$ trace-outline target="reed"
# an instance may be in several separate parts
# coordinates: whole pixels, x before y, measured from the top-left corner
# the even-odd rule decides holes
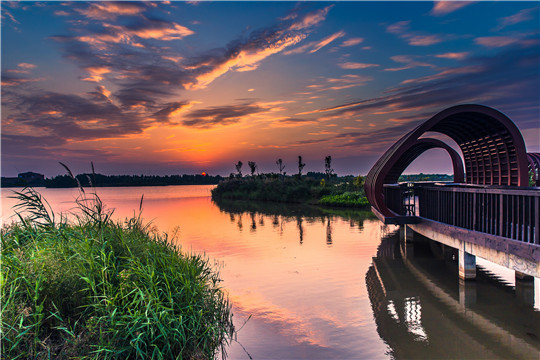
[[[219,275],[204,256],[182,253],[166,234],[159,234],[142,222],[140,214],[124,221],[113,221],[97,195],[82,193],[77,202],[80,211],[68,219],[64,216],[56,216],[43,198],[31,188],[14,194],[18,199],[19,220],[1,229],[1,267],[0,280],[1,310],[1,358],[19,359],[210,359],[221,353],[226,356],[224,348],[232,339],[234,328],[228,299],[220,287]]]

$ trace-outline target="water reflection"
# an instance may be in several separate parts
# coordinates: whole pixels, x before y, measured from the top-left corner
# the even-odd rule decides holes
[[[479,269],[477,282],[459,282],[457,275],[457,266],[451,250],[425,238],[417,237],[414,244],[401,242],[398,230],[383,238],[366,276],[366,283],[379,336],[391,347],[391,355],[395,358],[467,358],[538,359],[540,355],[540,315],[531,305],[520,300],[520,293],[485,270]]]
[[[336,216],[347,220],[351,229],[357,229],[361,232],[364,227],[364,221],[367,219],[375,219],[374,215],[369,211],[346,209],[330,209],[304,205],[295,205],[275,203],[266,203],[243,201],[220,200],[214,202],[219,208],[223,212],[227,213],[230,218],[230,222],[235,224],[240,232],[244,229],[244,218],[249,221],[250,227],[250,232],[256,232],[258,226],[265,226],[265,217],[270,217],[272,225],[282,237],[285,225],[290,222],[296,222],[298,233],[299,244],[303,244],[304,240],[304,222],[311,224],[318,220],[325,226],[326,236],[326,246],[332,246],[333,223]]]
[[[109,207],[116,209],[115,217],[119,219],[132,215],[144,193],[144,218],[153,221],[159,230],[171,233],[179,227],[178,244],[186,251],[203,253],[221,265],[222,286],[229,295],[233,309],[235,325],[239,328],[249,319],[238,335],[238,339],[255,359],[353,359],[424,358],[538,358],[538,316],[523,299],[529,298],[530,289],[520,287],[517,291],[483,272],[475,283],[459,284],[452,252],[433,243],[400,246],[399,234],[391,227],[385,227],[369,212],[338,210],[281,204],[222,201],[215,205],[209,197],[210,187],[172,186],[144,188],[99,188],[99,195]],[[74,194],[71,189],[44,189],[43,194],[57,211],[72,208]],[[231,359],[249,359],[244,351],[236,342],[228,350]],[[10,200],[2,193],[3,216],[9,216]]]

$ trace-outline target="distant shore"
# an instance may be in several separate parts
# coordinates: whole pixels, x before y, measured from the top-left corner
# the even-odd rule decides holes
[[[225,178],[219,175],[214,176],[201,174],[189,175],[170,175],[165,176],[147,175],[113,175],[91,174],[79,174],[74,178],[68,175],[61,175],[51,178],[44,178],[43,176],[23,177],[22,176],[10,178],[4,177],[1,178],[1,188],[18,187],[29,187],[64,188],[75,188],[80,186],[105,187],[147,186],[189,185],[216,185]]]

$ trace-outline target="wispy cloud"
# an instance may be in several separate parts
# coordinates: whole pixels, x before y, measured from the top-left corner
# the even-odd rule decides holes
[[[277,128],[286,127],[286,128],[293,127],[297,127],[309,125],[313,125],[317,123],[317,121],[312,119],[304,118],[289,117],[285,117],[285,118],[275,120],[269,125],[272,127],[279,127]]]
[[[388,71],[399,71],[413,68],[418,67],[430,67],[434,69],[435,65],[429,63],[418,61],[415,60],[415,56],[405,55],[396,55],[391,57],[392,60],[398,63],[404,64],[403,66],[396,68],[387,68],[383,70]]]
[[[317,43],[316,44],[313,49],[308,52],[312,53],[316,52],[322,48],[326,46],[335,40],[346,35],[344,31],[339,31],[325,38]]]
[[[494,30],[499,31],[506,27],[527,21],[534,19],[533,13],[538,11],[538,6],[531,8],[527,9],[523,9],[516,13],[516,14],[501,18],[498,20],[499,24]]]
[[[337,78],[326,78],[324,83],[320,83],[308,85],[307,88],[311,90],[310,94],[314,92],[334,91],[346,89],[354,87],[363,86],[374,79],[370,76],[354,74],[347,74]]]
[[[285,51],[284,55],[298,54],[307,52],[314,53],[326,46],[338,38],[343,37],[346,33],[343,31],[339,31],[319,41],[314,41],[303,45],[291,50]]]
[[[520,36],[489,36],[487,37],[479,37],[474,39],[475,43],[486,47],[491,48],[505,47],[511,45],[516,45],[527,46],[536,45],[540,42],[538,38],[524,38]]]
[[[232,41],[226,48],[214,53],[198,57],[188,64],[189,68],[197,70],[198,74],[194,82],[186,84],[186,88],[193,90],[203,88],[219,77],[230,71],[251,71],[257,69],[261,61],[272,55],[283,51],[287,48],[297,44],[308,36],[307,30],[324,20],[332,5],[299,17],[295,17],[292,23],[288,20],[273,27],[253,31],[247,39]],[[337,38],[343,36],[340,31],[319,42],[314,44],[311,52],[315,52]]]
[[[379,64],[362,63],[356,62],[344,62],[337,65],[343,69],[362,69],[379,66]]]
[[[265,111],[267,110],[256,104],[250,103],[246,103],[242,104],[221,106],[216,106],[203,109],[194,110],[183,116],[182,124],[185,126],[197,128],[206,129],[220,125],[229,125],[237,123],[247,116]]]
[[[346,47],[348,47],[357,45],[363,42],[365,40],[362,38],[351,38],[341,42],[343,43],[339,46]]]
[[[458,60],[462,60],[468,57],[471,54],[468,52],[447,52],[449,53],[438,54],[434,56],[438,58],[453,59]]]
[[[473,1],[455,1],[435,1],[434,6],[431,11],[431,15],[438,16],[443,16],[462,8],[473,3]]]
[[[410,21],[401,21],[390,25],[386,27],[387,32],[394,34],[403,39],[407,41],[409,45],[418,46],[427,46],[436,44],[442,42],[443,40],[439,35],[431,34],[427,34],[415,31],[410,31]]]
[[[387,95],[310,111],[297,114],[302,115],[322,113],[330,113],[334,115],[349,114],[367,115],[376,113],[387,112],[397,109],[401,111],[425,112],[430,109],[434,112],[447,106],[463,103],[477,102],[496,107],[505,111],[513,111],[519,115],[525,109],[535,109],[539,112],[538,99],[540,95],[540,90],[536,79],[540,76],[538,65],[540,58],[539,50],[536,45],[518,49],[512,48],[489,57],[467,58],[467,65],[454,68],[448,68],[433,75],[403,81],[404,86],[388,91]],[[529,126],[537,126],[537,119],[532,119],[528,116],[519,119],[525,128]]]
[[[138,2],[127,2],[106,1],[102,2],[98,2],[90,3],[87,7],[81,8],[76,8],[75,10],[88,18],[98,20],[116,20],[118,16],[133,15],[140,14],[145,11],[147,7],[144,3]]]

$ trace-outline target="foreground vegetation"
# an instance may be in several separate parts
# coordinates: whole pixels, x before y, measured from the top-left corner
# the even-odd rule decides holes
[[[319,179],[309,176],[287,176],[275,174],[263,174],[255,176],[233,177],[222,181],[212,191],[213,200],[227,199],[265,201],[313,204],[331,206],[364,207],[369,205],[364,193],[363,186],[364,177],[360,176],[356,177],[350,176],[340,178],[335,176],[324,179]]]
[[[220,279],[203,256],[182,254],[166,235],[159,235],[143,224],[139,216],[120,222],[111,221],[111,212],[104,212],[102,203],[96,195],[76,200],[81,211],[71,222],[62,216],[58,219],[44,200],[34,190],[26,189],[16,194],[20,201],[17,209],[26,211],[27,217],[20,216],[20,221],[4,227],[1,233],[1,259],[2,267],[0,287],[2,301],[1,314],[1,355],[7,359],[206,359],[213,358],[229,342],[234,331],[229,303],[219,286]]]

